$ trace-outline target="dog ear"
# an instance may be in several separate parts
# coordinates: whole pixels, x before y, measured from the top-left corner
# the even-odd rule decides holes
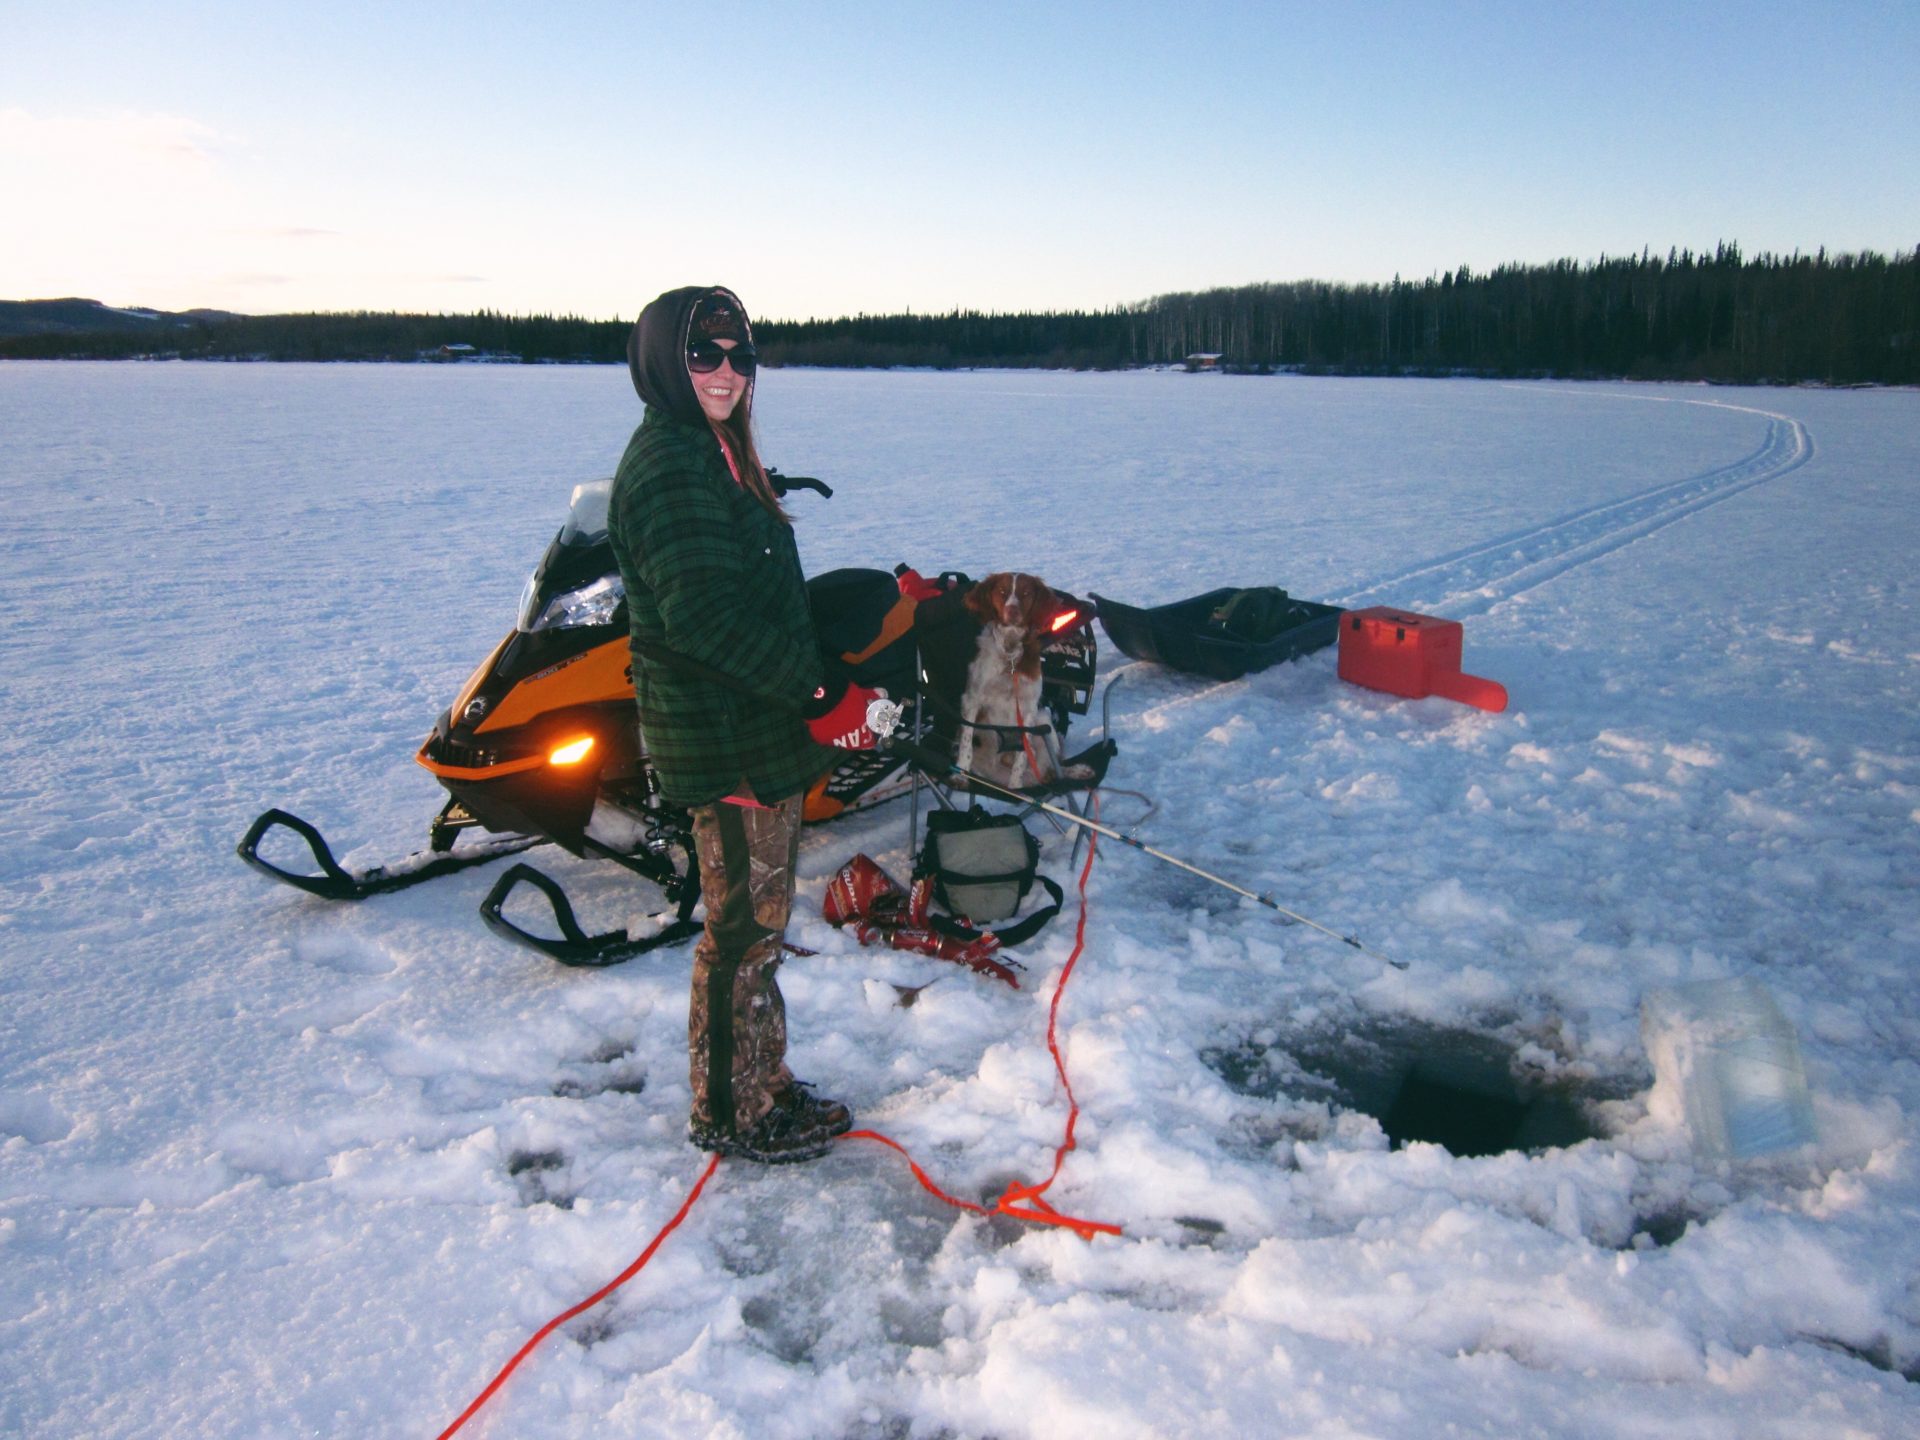
[[[1033,579],[1035,591],[1029,622],[1030,628],[1044,632],[1051,623],[1060,605],[1055,592],[1036,575]]]
[[[988,576],[974,583],[967,591],[962,601],[962,607],[982,625],[992,624],[997,618],[994,613],[993,586],[999,576]]]

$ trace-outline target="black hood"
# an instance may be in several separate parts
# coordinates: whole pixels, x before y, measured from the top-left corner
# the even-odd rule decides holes
[[[711,294],[727,298],[739,312],[750,344],[751,334],[744,307],[734,293],[720,286],[689,286],[665,292],[645,307],[630,334],[627,349],[630,374],[637,393],[647,405],[685,423],[704,424],[705,420],[686,363],[686,352],[693,310],[698,301]]]

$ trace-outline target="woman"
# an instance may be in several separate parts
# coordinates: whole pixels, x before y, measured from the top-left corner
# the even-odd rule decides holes
[[[770,1163],[815,1158],[852,1124],[847,1106],[814,1096],[787,1070],[784,1007],[775,978],[792,900],[804,790],[837,758],[830,746],[867,749],[874,741],[862,718],[874,693],[850,686],[825,687],[791,523],[756,452],[749,422],[756,358],[746,311],[730,290],[701,286],[670,290],[645,307],[628,341],[629,372],[646,409],[616,471],[608,525],[626,591],[640,727],[665,800],[691,808],[706,920],[694,957],[689,1027],[693,1143],[702,1148]]]

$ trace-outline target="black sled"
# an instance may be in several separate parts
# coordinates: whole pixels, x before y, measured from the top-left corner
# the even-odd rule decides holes
[[[1339,607],[1291,598],[1285,590],[1272,587],[1237,589],[1228,587],[1152,608],[1133,607],[1094,594],[1100,622],[1115,646],[1127,655],[1218,680],[1231,680],[1332,645],[1338,637]]]

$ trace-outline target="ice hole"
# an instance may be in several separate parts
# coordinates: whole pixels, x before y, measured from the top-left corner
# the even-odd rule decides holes
[[[1626,1082],[1613,1086],[1548,1077],[1519,1063],[1513,1043],[1479,1032],[1403,1023],[1332,1035],[1303,1037],[1265,1046],[1253,1043],[1207,1052],[1207,1063],[1234,1089],[1252,1095],[1326,1101],[1336,1108],[1362,1112],[1377,1118],[1396,1149],[1413,1142],[1434,1142],[1457,1156],[1483,1156],[1515,1151],[1537,1151],[1575,1144],[1600,1134],[1590,1117],[1591,1103],[1632,1093],[1634,1086]]]

